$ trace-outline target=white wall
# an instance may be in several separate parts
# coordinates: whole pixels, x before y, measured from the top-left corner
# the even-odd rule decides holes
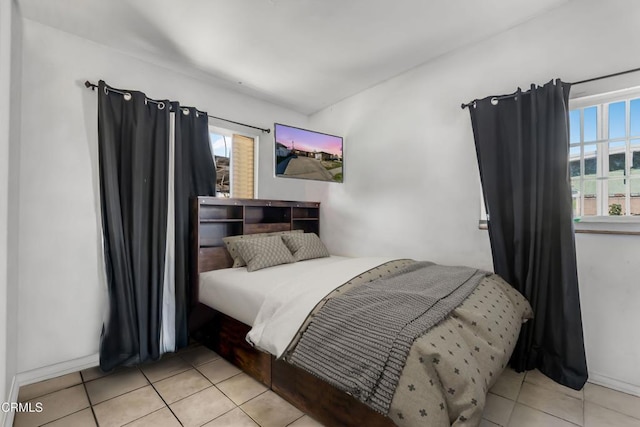
[[[20,220],[18,367],[20,372],[97,353],[106,293],[99,256],[101,245],[99,239],[100,224],[97,208],[99,197],[97,178],[97,96],[82,85],[86,79],[96,82],[101,78],[113,86],[142,90],[150,97],[180,100],[185,105],[193,105],[214,115],[242,121],[262,127],[272,127],[274,121],[306,127],[307,117],[289,110],[233,92],[121,53],[29,20],[24,20],[23,42],[22,127],[20,150]],[[309,187],[273,177],[273,140],[270,134],[260,137],[260,197],[308,200],[317,198]]]
[[[0,99],[0,402],[5,401],[7,389],[6,385],[7,373],[7,292],[8,282],[7,265],[8,249],[7,245],[8,219],[9,167],[10,126],[10,99],[3,95]],[[0,5],[0,93],[5,94],[10,93],[11,77],[11,36],[12,2],[2,1]]]
[[[9,386],[17,370],[18,324],[18,304],[19,282],[18,256],[19,238],[19,191],[21,114],[22,50],[22,20],[18,5],[12,0],[13,6],[12,12],[11,81],[10,97],[11,109],[9,161],[8,224],[7,241],[8,246],[7,267],[8,278],[7,299],[7,386]]]
[[[13,1],[1,1],[0,6],[0,91],[3,95],[0,100],[0,402],[8,401],[17,362],[17,270],[16,265],[17,253],[15,249],[17,242],[17,234],[16,227],[18,191],[16,184],[18,179],[17,150],[20,131],[19,127],[20,67],[21,19],[18,8]],[[6,414],[0,413],[0,423],[1,425]]]
[[[617,236],[586,234],[576,234],[576,241],[585,341],[590,379],[595,382],[605,385],[612,384],[620,390],[640,395],[640,344],[638,328],[640,324],[640,264],[638,258],[640,251],[640,236]]]
[[[444,56],[341,102],[310,117],[309,127],[345,136],[345,184],[332,186],[323,197],[323,236],[333,251],[354,255],[399,255],[451,264],[466,264],[491,269],[490,248],[486,231],[478,230],[479,180],[473,138],[468,111],[460,109],[460,103],[495,94],[511,93],[519,86],[526,88],[531,82],[544,83],[558,76],[568,82],[638,67],[640,48],[637,39],[637,23],[640,16],[640,3],[624,0],[607,1],[575,1],[502,34]],[[590,371],[602,381],[608,380],[620,387],[640,394],[640,341],[636,339],[640,316],[637,304],[640,299],[640,263],[634,260],[640,252],[640,237],[577,236],[578,261],[588,363]],[[640,73],[635,81],[640,85]]]

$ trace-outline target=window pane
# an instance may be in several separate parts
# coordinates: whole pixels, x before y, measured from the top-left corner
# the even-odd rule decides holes
[[[625,101],[609,104],[609,138],[620,138],[626,136],[626,128],[625,105]]]
[[[584,110],[584,141],[588,142],[597,140],[597,106],[586,108]]]
[[[625,184],[626,180],[622,179],[608,179],[608,192],[610,197],[619,196],[624,198],[626,193]]]
[[[230,194],[230,155],[232,143],[231,138],[215,133],[211,132],[209,133],[211,150],[214,157],[216,169],[216,190],[218,194],[228,197]]]
[[[584,203],[582,207],[583,210],[582,215],[585,216],[590,216],[597,215],[596,185],[596,180],[585,180],[583,183],[583,191]]]
[[[576,110],[572,110],[569,112],[570,128],[570,143],[580,142],[580,110],[578,109]]]
[[[625,175],[626,167],[625,169],[626,161],[625,163],[626,151],[626,141],[619,141],[617,142],[609,143],[609,177],[621,177]]]
[[[630,172],[633,176],[635,174],[640,175],[640,140],[631,140],[631,159]]]
[[[640,179],[630,179],[630,193],[631,197],[630,200],[631,210],[630,215],[640,215]]]
[[[572,200],[573,210],[573,216],[578,218],[581,214],[581,193],[579,189],[580,187],[580,178],[572,178],[571,181]]]
[[[625,207],[626,203],[625,201],[626,197],[625,180],[621,179],[609,179],[608,182],[608,196],[609,194],[608,203],[608,214],[612,216],[625,215]]]
[[[211,150],[214,156],[229,157],[229,151],[230,147],[227,147],[229,141],[225,142],[225,136],[221,135],[211,132],[209,134],[210,138]]]
[[[590,145],[584,145],[584,173],[585,177],[595,177],[597,172],[597,146],[594,144]]]
[[[580,166],[580,146],[575,146],[570,148],[569,153],[569,158],[570,176],[573,177],[581,175]]]
[[[630,101],[630,135],[635,136],[640,135],[640,99],[635,99]]]

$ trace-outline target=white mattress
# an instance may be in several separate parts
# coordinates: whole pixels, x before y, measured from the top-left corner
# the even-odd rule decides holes
[[[212,308],[236,319],[248,325],[253,326],[255,318],[266,297],[283,282],[293,280],[298,276],[303,278],[306,271],[311,268],[328,266],[348,258],[337,256],[321,258],[276,266],[252,272],[248,272],[245,267],[222,269],[201,273],[199,277],[199,298],[200,302]]]

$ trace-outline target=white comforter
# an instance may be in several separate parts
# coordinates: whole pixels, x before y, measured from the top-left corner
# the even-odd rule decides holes
[[[267,296],[260,309],[253,323],[253,327],[247,336],[247,341],[259,349],[269,352],[277,357],[281,357],[295,336],[308,315],[321,300],[338,287],[360,274],[377,266],[390,261],[395,258],[371,257],[365,258],[346,258],[330,265],[330,269],[325,266],[312,267],[300,274],[286,279]]]

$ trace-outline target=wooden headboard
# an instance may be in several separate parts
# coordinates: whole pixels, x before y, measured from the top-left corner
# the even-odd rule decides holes
[[[191,296],[192,306],[198,303],[198,273],[219,269],[232,267],[233,262],[226,248],[222,239],[228,236],[292,230],[301,229],[307,232],[313,232],[319,235],[319,202],[304,202],[273,200],[223,198],[212,197],[199,197],[191,199],[191,216],[190,220],[192,248],[191,267]]]

